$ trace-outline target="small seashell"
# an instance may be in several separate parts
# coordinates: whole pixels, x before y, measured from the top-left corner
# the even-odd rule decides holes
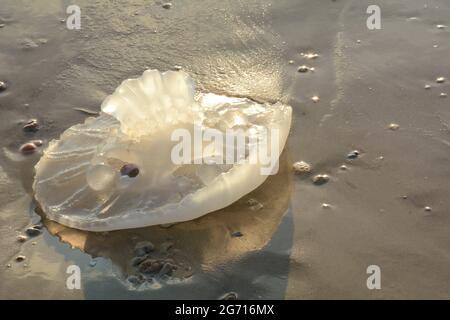
[[[319,102],[320,98],[317,96],[313,96],[311,99],[312,101],[316,103]]]
[[[26,154],[26,155],[34,153],[37,149],[37,146],[33,143],[29,142],[22,145],[19,149],[19,150],[22,154]]]
[[[328,182],[329,180],[329,176],[325,174],[318,174],[312,178],[313,183],[317,185],[322,185]]]
[[[320,56],[316,53],[308,53],[304,54],[304,57],[308,59],[315,59],[319,57]]]
[[[311,69],[307,67],[308,66],[303,65],[299,67],[298,67],[297,71],[301,73],[305,73],[309,71]]]
[[[351,160],[355,159],[359,157],[360,153],[358,150],[354,150],[350,152],[347,155],[347,159],[351,159]]]
[[[394,123],[390,123],[388,128],[393,131],[394,131],[398,130],[400,126],[399,125],[399,124]]]
[[[39,124],[37,120],[38,119],[31,119],[23,126],[23,130],[26,131],[31,132],[35,132],[39,130]]]

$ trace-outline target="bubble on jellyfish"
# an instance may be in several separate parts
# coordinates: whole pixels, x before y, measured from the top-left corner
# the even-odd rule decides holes
[[[107,231],[173,223],[191,220],[228,206],[261,185],[267,178],[267,159],[278,160],[289,133],[292,110],[290,106],[280,103],[259,103],[246,98],[235,98],[206,93],[195,92],[193,80],[184,71],[169,71],[162,73],[156,70],[146,70],[140,78],[126,80],[101,104],[101,114],[97,117],[88,117],[84,123],[71,126],[56,140],[51,141],[37,165],[33,187],[36,199],[47,218],[73,228],[91,231]]]

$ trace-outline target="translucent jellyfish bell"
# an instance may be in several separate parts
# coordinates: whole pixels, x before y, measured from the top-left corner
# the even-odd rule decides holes
[[[208,133],[227,135],[228,129],[238,129],[247,130],[245,153],[239,157],[248,160],[251,139],[262,139],[266,131],[275,130],[279,133],[275,139],[279,148],[272,148],[269,142],[267,151],[277,161],[288,135],[291,121],[291,107],[281,104],[260,104],[246,98],[234,98],[210,94],[195,93],[192,79],[183,71],[170,71],[162,73],[156,70],[147,70],[140,78],[126,80],[103,102],[100,115],[69,128],[56,140],[51,142],[36,166],[36,174],[34,184],[35,197],[48,218],[74,228],[93,231],[105,231],[179,222],[194,219],[227,206],[253,190],[265,181],[267,174],[262,174],[263,162],[244,161],[233,163],[213,163],[210,159],[226,159],[233,145],[226,141],[217,148],[207,148],[211,141],[194,140],[199,130],[201,138]],[[173,139],[173,133],[180,129],[191,137],[186,145],[195,148],[206,147],[200,157],[194,152],[189,154],[190,163],[180,163],[173,160],[173,150],[180,142]]]

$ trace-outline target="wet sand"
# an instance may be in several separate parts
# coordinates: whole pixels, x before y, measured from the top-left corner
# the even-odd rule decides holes
[[[450,118],[449,99],[440,97],[441,92],[450,93],[449,80],[440,85],[434,81],[438,77],[450,78],[450,28],[438,29],[436,24],[450,25],[450,5],[445,1],[379,1],[383,29],[370,31],[366,27],[368,1],[206,1],[174,1],[171,10],[162,9],[160,2],[127,1],[125,5],[100,1],[78,1],[82,11],[82,30],[67,30],[63,21],[68,1],[18,1],[6,0],[0,9],[0,68],[0,81],[6,81],[8,88],[0,94],[0,134],[2,138],[0,164],[0,297],[14,299],[182,298],[217,299],[232,291],[244,299],[325,299],[450,298],[450,202],[449,198]],[[43,233],[20,244],[16,238],[29,226],[40,222],[42,217],[33,200],[32,191],[33,167],[39,158],[38,154],[17,161],[16,150],[23,143],[33,139],[43,139],[44,146],[70,126],[83,121],[88,115],[73,108],[98,111],[102,100],[124,79],[139,75],[146,68],[169,69],[178,64],[195,78],[200,89],[233,96],[245,96],[260,101],[283,101],[293,106],[293,123],[279,172],[251,194],[229,207],[196,220],[167,228],[155,227],[98,234],[76,231],[43,219]],[[186,271],[145,289],[130,285],[125,278],[136,272],[130,265],[135,244],[146,239],[155,244],[158,254],[171,244],[168,255]],[[82,290],[66,289],[66,268],[72,264],[80,265],[82,272]],[[378,265],[381,269],[381,290],[367,290],[368,265]],[[303,160],[312,165],[312,172],[301,177],[291,171],[292,162]],[[22,127],[30,118],[37,118],[41,126],[37,133],[23,132]],[[310,181],[315,174],[328,174],[331,181],[319,186]],[[250,198],[262,203],[263,209],[254,210],[247,203]],[[307,59],[299,53],[312,51],[320,55],[315,59]],[[299,65],[314,67],[314,71],[298,73]],[[361,152],[355,160],[346,157],[353,149]],[[19,254],[26,257],[22,263],[14,260]],[[388,129],[391,122],[399,125],[397,130]],[[243,233],[239,238],[231,235],[236,231]],[[315,103],[310,98],[316,95],[321,99]]]

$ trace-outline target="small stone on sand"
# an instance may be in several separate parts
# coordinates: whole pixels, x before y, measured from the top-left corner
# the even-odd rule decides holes
[[[309,68],[307,66],[303,65],[303,66],[298,67],[297,71],[301,73],[305,73],[309,71]]]
[[[304,54],[304,57],[308,59],[315,59],[319,57],[320,56],[316,53],[306,53],[308,54]]]
[[[33,237],[37,236],[41,234],[41,230],[40,230],[37,228],[33,227],[29,227],[28,229],[27,227],[26,233],[28,236]]]
[[[393,131],[395,131],[399,129],[399,124],[394,123],[390,123],[388,128]]]
[[[26,131],[31,132],[35,132],[39,130],[39,124],[37,120],[38,119],[31,119],[23,126],[23,130]]]
[[[329,180],[329,176],[325,174],[318,174],[312,178],[313,183],[317,185],[322,185],[328,182]]]
[[[22,242],[24,242],[28,239],[27,237],[23,235],[19,235],[17,238],[18,242],[24,243]]]
[[[445,82],[446,81],[445,77],[439,77],[436,79],[436,83],[440,83],[441,84]]]
[[[319,102],[320,98],[317,96],[313,96],[311,99],[312,101],[316,103]]]
[[[347,155],[347,159],[351,159],[351,160],[355,159],[359,157],[360,153],[358,150],[354,150],[350,152]]]
[[[306,162],[302,161],[298,161],[300,162],[295,162],[293,165],[293,169],[295,174],[302,174],[311,172],[311,165]]]
[[[234,232],[230,235],[233,237],[241,237],[244,235],[239,231],[235,231],[237,232]]]

